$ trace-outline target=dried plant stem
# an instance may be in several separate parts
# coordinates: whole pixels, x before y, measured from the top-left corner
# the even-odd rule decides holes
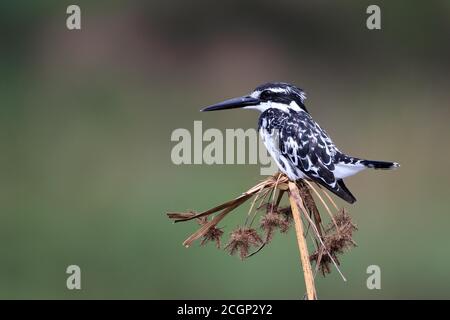
[[[307,212],[306,208],[304,206],[302,201],[299,201],[298,203],[305,217],[309,222],[316,234],[317,238],[319,241],[321,245],[321,251],[325,252],[328,256],[334,265],[344,281],[347,281],[345,277],[339,268],[337,263],[333,257],[327,249],[321,237],[317,228],[314,223],[308,215]],[[319,265],[319,263],[316,264]]]
[[[325,195],[333,205],[338,212],[339,210],[339,209],[337,205],[330,195],[321,187],[319,185],[319,188]]]
[[[225,216],[241,204],[247,200],[248,196],[247,197],[243,197],[244,200],[242,200],[238,201],[229,207],[225,209],[213,219],[205,224],[198,230],[182,243],[185,247],[189,247],[192,243],[194,241],[202,237],[212,226],[216,226]]]
[[[301,263],[303,269],[304,277],[306,288],[307,296],[308,300],[316,300],[317,298],[316,291],[314,283],[314,276],[312,272],[306,240],[304,234],[304,230],[302,221],[299,209],[297,203],[299,201],[301,201],[298,188],[294,182],[289,182],[289,199],[292,210],[295,225],[295,229],[300,253]]]
[[[304,180],[308,185],[314,192],[319,199],[321,201],[330,217],[336,227],[337,227],[337,224],[334,217],[325,201],[323,199],[318,192],[311,183],[306,180]],[[326,192],[324,192],[327,196],[331,198]]]
[[[357,227],[351,223],[351,219],[346,213],[344,209],[339,210],[335,202],[320,185],[315,186],[307,180],[294,182],[289,181],[288,176],[277,174],[260,182],[237,197],[203,212],[188,211],[167,213],[168,217],[175,222],[187,221],[197,219],[201,227],[184,241],[183,245],[188,247],[195,241],[202,238],[201,245],[213,240],[219,248],[220,238],[224,232],[216,226],[230,213],[245,203],[253,197],[244,225],[230,234],[230,241],[225,248],[232,254],[239,252],[241,259],[249,257],[260,251],[270,240],[275,227],[282,233],[287,231],[292,221],[294,221],[296,235],[306,288],[306,298],[310,300],[318,299],[315,284],[315,276],[320,269],[323,274],[331,272],[330,265],[334,265],[341,276],[346,281],[338,266],[337,254],[342,254],[343,250],[355,244],[352,239],[352,233]],[[251,228],[258,212],[262,207],[266,213],[261,218],[260,228],[266,233],[266,240],[261,239],[257,231]],[[322,220],[315,201],[317,196],[332,221],[326,229],[322,225]],[[285,192],[288,196],[291,207],[283,208],[279,207]],[[314,253],[310,256],[308,250],[307,235],[311,236],[315,249]],[[255,252],[249,254],[249,248],[260,246]],[[333,215],[331,203],[339,212]],[[311,261],[315,262],[316,268],[313,274]],[[310,225],[313,232],[308,232]],[[321,195],[322,191],[325,196]]]
[[[261,193],[264,189],[262,186],[261,188],[256,194],[256,195],[253,200],[250,207],[245,221],[245,225],[247,225],[249,218],[250,217],[255,204]]]

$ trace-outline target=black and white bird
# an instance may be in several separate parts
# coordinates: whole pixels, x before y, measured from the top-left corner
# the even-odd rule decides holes
[[[359,172],[367,168],[380,169],[393,169],[399,167],[399,163],[393,162],[366,160],[346,155],[337,148],[327,133],[313,119],[305,106],[306,94],[302,89],[286,83],[268,83],[257,87],[250,95],[224,101],[205,108],[200,111],[211,111],[238,108],[259,110],[261,114],[259,118],[258,129],[262,139],[268,151],[276,162],[280,171],[287,175],[290,180],[309,179],[323,186],[341,198],[350,203],[354,203],[356,199],[345,185],[343,179]]]

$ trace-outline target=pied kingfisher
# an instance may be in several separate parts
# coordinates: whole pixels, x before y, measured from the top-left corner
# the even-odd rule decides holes
[[[366,160],[349,156],[341,152],[334,144],[328,135],[312,118],[305,106],[306,94],[302,89],[286,83],[268,83],[258,87],[249,95],[224,101],[202,109],[201,111],[211,111],[238,108],[259,110],[261,114],[259,118],[258,129],[262,139],[268,151],[277,164],[280,171],[287,175],[290,180],[309,179],[323,186],[341,198],[350,203],[354,203],[356,199],[345,185],[343,179],[367,168],[382,169],[391,169],[399,167],[399,163],[393,162]]]

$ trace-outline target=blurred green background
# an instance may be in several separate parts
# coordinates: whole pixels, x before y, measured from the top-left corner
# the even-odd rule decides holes
[[[354,236],[359,246],[342,257],[342,270],[348,279],[344,284],[335,270],[328,278],[317,277],[318,297],[325,298],[450,298],[449,201],[449,151],[450,2],[368,1],[219,1],[76,1],[82,11],[82,31],[66,30],[66,7],[73,1],[2,1],[0,5],[0,136],[1,142],[0,299],[47,298],[69,299],[92,298],[184,299],[251,298],[299,299],[305,293],[294,232],[276,236],[269,247],[244,263],[213,246],[182,248],[181,242],[198,227],[196,223],[172,224],[165,216],[166,211],[203,210],[235,196],[260,180],[259,165],[173,165],[170,156],[172,131],[177,128],[192,129],[194,120],[204,120],[203,128],[255,128],[258,113],[241,111],[199,114],[200,107],[249,92],[260,83],[271,81],[291,82],[303,88],[308,94],[307,106],[315,119],[325,128],[344,152],[372,159],[400,161],[402,168],[392,172],[367,171],[349,179],[347,184],[359,201],[349,209],[360,230]],[[382,30],[371,31],[366,28],[366,7],[377,3],[382,9]],[[82,269],[82,291],[66,289],[66,268],[73,263]],[[381,290],[366,289],[366,267],[373,264],[381,266]],[[241,208],[223,221],[226,232],[242,223],[248,207]]]

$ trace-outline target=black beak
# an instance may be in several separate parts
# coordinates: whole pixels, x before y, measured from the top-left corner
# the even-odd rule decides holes
[[[205,112],[203,111],[212,111],[230,109],[238,108],[242,108],[248,106],[258,105],[260,102],[260,100],[249,96],[245,96],[243,97],[235,98],[224,101],[204,108],[199,111]]]

